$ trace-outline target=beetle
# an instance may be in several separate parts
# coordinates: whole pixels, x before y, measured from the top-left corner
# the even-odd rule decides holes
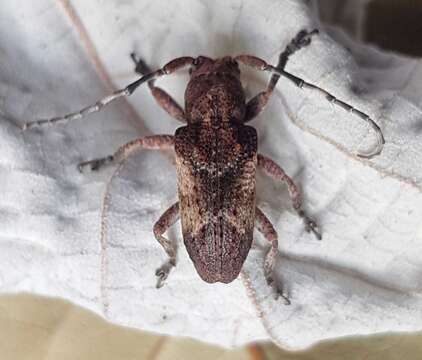
[[[120,147],[113,155],[80,163],[78,167],[81,172],[87,167],[94,171],[106,165],[122,162],[136,149],[173,149],[175,153],[179,201],[166,210],[153,227],[153,233],[168,255],[168,261],[156,271],[157,287],[161,287],[176,263],[176,244],[163,236],[166,230],[180,218],[184,242],[188,253],[200,277],[208,283],[222,282],[229,283],[238,277],[252,244],[254,227],[272,244],[264,260],[264,272],[267,283],[273,288],[276,296],[280,295],[289,304],[289,299],[283,294],[282,289],[274,280],[273,272],[278,249],[277,233],[268,218],[256,205],[256,168],[262,168],[266,174],[287,185],[294,210],[303,221],[307,232],[311,232],[320,240],[321,235],[316,222],[307,215],[302,207],[301,194],[298,187],[279,165],[257,151],[257,133],[255,128],[244,124],[257,116],[265,107],[280,77],[285,77],[301,88],[315,90],[323,94],[327,100],[367,121],[374,129],[378,137],[378,148],[372,153],[358,156],[369,158],[379,154],[385,142],[381,130],[369,116],[335,97],[326,91],[284,70],[290,55],[311,43],[311,37],[319,32],[301,30],[279,56],[278,65],[274,67],[257,57],[251,55],[227,56],[216,60],[203,56],[195,57],[179,57],[169,62],[160,69],[151,72],[144,62],[131,53],[136,72],[142,75],[139,79],[120,90],[79,111],[60,117],[30,122],[24,125],[23,129],[73,120],[98,111],[111,102],[121,97],[131,95],[142,83],[147,83],[157,103],[173,117],[186,124],[177,129],[175,135],[154,135],[136,139]],[[157,78],[170,74],[189,66],[190,79],[186,88],[184,109],[166,92],[154,84]],[[240,79],[239,63],[255,69],[272,73],[268,86],[264,91],[247,101]]]

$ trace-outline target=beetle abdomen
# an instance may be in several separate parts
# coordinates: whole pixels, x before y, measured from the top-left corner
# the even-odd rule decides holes
[[[208,282],[230,282],[237,277],[251,245],[254,224],[255,208],[255,176],[257,143],[255,128],[244,126],[207,127],[200,124],[186,126],[177,130],[175,140],[176,162],[178,177],[179,203],[184,241],[188,252],[201,278]]]

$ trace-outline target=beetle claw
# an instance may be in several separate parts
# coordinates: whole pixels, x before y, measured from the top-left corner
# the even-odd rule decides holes
[[[291,305],[291,301],[290,300],[287,296],[282,293],[279,294],[282,299],[284,300],[284,304],[287,305]]]

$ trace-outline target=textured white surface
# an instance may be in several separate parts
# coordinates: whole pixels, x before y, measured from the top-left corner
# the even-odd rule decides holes
[[[142,134],[171,133],[180,125],[158,108],[146,88],[140,89],[127,103],[124,99],[100,113],[66,125],[22,132],[12,124],[62,114],[89,104],[110,91],[93,65],[92,53],[62,1],[42,0],[2,0],[0,7],[0,190],[0,288],[2,292],[27,292],[62,297],[93,310],[118,323],[162,333],[189,336],[231,347],[268,337],[285,347],[299,349],[323,339],[353,334],[421,330],[422,316],[422,167],[422,63],[362,48],[354,50],[360,69],[350,53],[324,33],[313,39],[312,45],[296,54],[286,68],[291,72],[321,86],[373,116],[382,128],[387,142],[382,156],[367,162],[352,155],[359,147],[366,148],[376,139],[370,129],[358,119],[330,105],[316,95],[300,90],[281,79],[275,96],[263,114],[253,122],[260,134],[260,151],[280,163],[303,189],[306,210],[317,219],[325,235],[322,242],[315,241],[292,211],[285,187],[258,175],[258,201],[279,232],[281,254],[277,269],[293,303],[288,307],[273,299],[263,277],[262,263],[267,244],[256,234],[258,246],[251,250],[244,269],[244,281],[209,286],[198,278],[183,246],[179,248],[179,264],[164,288],[155,290],[154,270],[167,258],[150,231],[155,220],[176,198],[175,173],[170,156],[152,152],[136,153],[113,177],[109,185],[103,233],[101,238],[101,204],[112,169],[96,174],[80,175],[75,167],[79,161],[109,154],[121,144]],[[129,53],[135,49],[152,67],[161,65],[177,56],[202,54],[212,56],[253,53],[275,63],[278,54],[300,29],[315,27],[310,13],[301,1],[121,1],[79,0],[71,2],[116,89],[134,79]],[[181,101],[187,76],[179,75],[160,83]],[[266,86],[266,76],[245,71],[245,84],[249,95]],[[167,234],[180,240],[180,224]]]

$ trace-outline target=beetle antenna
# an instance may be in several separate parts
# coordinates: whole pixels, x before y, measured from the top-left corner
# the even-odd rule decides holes
[[[103,107],[116,100],[122,97],[130,96],[140,85],[162,75],[163,71],[161,69],[156,71],[149,73],[143,76],[139,79],[130,84],[123,89],[117,91],[112,94],[105,97],[99,100],[94,104],[86,107],[78,111],[71,113],[65,115],[60,117],[55,117],[47,119],[41,119],[26,123],[22,126],[22,130],[26,130],[33,127],[38,126],[51,125],[57,123],[70,121],[74,120],[79,119],[89,114],[100,111]]]
[[[326,100],[333,104],[338,106],[351,113],[357,116],[361,119],[368,123],[374,130],[377,137],[377,145],[375,149],[371,152],[367,153],[358,153],[357,156],[369,159],[375,156],[380,154],[382,152],[385,141],[383,134],[380,128],[373,119],[370,118],[370,116],[350,105],[339,99],[327,91],[317,86],[307,82],[300,78],[284,70],[279,69],[268,64],[268,69],[265,70],[273,72],[282,76],[290,80],[300,88],[314,90],[318,92],[324,96]]]
[[[342,108],[347,111],[354,114],[369,124],[374,130],[377,136],[377,146],[374,151],[364,154],[362,153],[356,155],[360,157],[368,159],[380,154],[382,151],[385,141],[381,130],[374,120],[371,119],[370,116],[343,101],[337,98],[329,92],[294,75],[286,71],[282,68],[273,66],[269,64],[264,60],[252,55],[238,55],[233,59],[243,64],[261,71],[267,71],[284,77],[288,79],[301,89],[308,89],[316,91],[323,95],[327,101]]]

